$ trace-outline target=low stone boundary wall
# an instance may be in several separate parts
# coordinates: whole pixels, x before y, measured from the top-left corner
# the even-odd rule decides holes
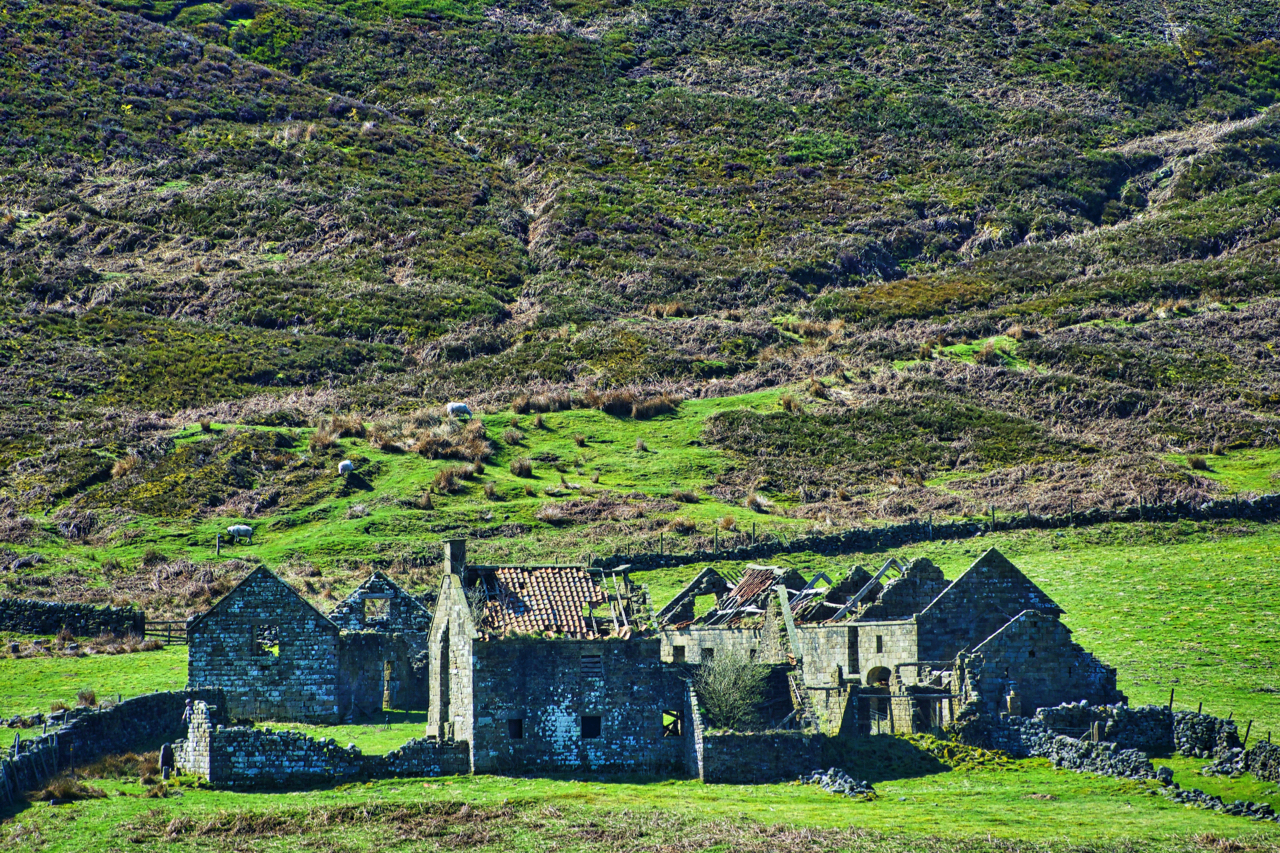
[[[145,613],[135,608],[99,607],[83,604],[74,604],[15,598],[0,598],[0,630],[28,634],[58,634],[64,627],[77,637],[93,637],[105,633],[143,636],[145,632]]]
[[[827,535],[808,535],[789,540],[779,539],[717,550],[700,549],[686,554],[632,553],[593,558],[591,565],[597,568],[613,568],[628,564],[633,572],[713,561],[758,561],[784,553],[809,552],[832,555],[883,548],[897,548],[911,543],[936,539],[946,540],[965,539],[991,532],[993,526],[989,518],[935,523],[917,520],[871,528],[858,528]],[[1145,521],[1210,520],[1234,519],[1268,521],[1280,519],[1280,494],[1274,493],[1247,500],[1225,499],[1196,504],[1180,501],[1122,507],[1117,509],[1092,508],[1064,515],[1011,514],[996,518],[995,530],[1052,529]]]
[[[190,698],[203,706],[209,702],[220,702],[223,693],[218,689],[203,688],[184,691],[160,692],[136,697],[102,709],[78,708],[49,718],[58,728],[33,739],[21,741],[18,753],[0,762],[0,805],[11,804],[28,791],[39,787],[60,770],[90,763],[105,755],[136,751],[179,739],[185,734],[186,726],[182,719],[186,700]],[[224,722],[223,718],[215,713],[215,722]]]
[[[1098,724],[1101,741],[1113,743],[1124,749],[1135,749],[1149,753],[1164,754],[1176,751],[1185,756],[1209,758],[1240,746],[1237,728],[1233,721],[1191,711],[1171,712],[1167,706],[1091,705],[1087,703],[1071,703],[1051,708],[1041,708],[1030,718],[1007,718],[1005,723],[991,731],[992,745],[1016,755],[1037,754],[1028,751],[1032,743],[1045,735],[1064,735],[1075,738],[1086,737]]]
[[[1241,746],[1237,728],[1233,721],[1195,712],[1178,711],[1174,715],[1173,734],[1174,748],[1184,756],[1206,758],[1214,757],[1229,749],[1237,748]]]
[[[790,781],[822,765],[822,736],[795,732],[761,733],[722,733],[704,732],[702,738],[702,779],[709,783],[757,784],[785,780]]]
[[[185,771],[204,776],[213,787],[241,789],[268,788],[302,788],[366,779],[400,777],[430,777],[467,774],[471,771],[468,743],[413,739],[386,755],[365,755],[355,746],[340,746],[332,739],[316,739],[298,732],[221,726],[210,721],[211,708],[198,702],[188,738],[175,744],[175,758]]]
[[[25,792],[39,788],[58,771],[58,755],[56,737],[51,734],[31,741],[24,741],[18,755],[0,760],[0,806],[8,806],[19,800]]]

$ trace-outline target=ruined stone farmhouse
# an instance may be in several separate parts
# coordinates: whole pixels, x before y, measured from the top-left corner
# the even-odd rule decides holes
[[[427,641],[432,616],[425,604],[376,571],[326,617],[268,569],[258,567],[209,610],[188,621],[188,684],[223,689],[229,714],[233,718],[333,724],[372,718],[385,707],[414,707],[425,703]]]
[[[939,569],[925,558],[903,565],[891,559],[874,575],[857,566],[836,582],[821,573],[807,582],[796,571],[753,566],[732,580],[707,568],[657,614],[664,662],[697,664],[730,651],[761,663],[793,663],[797,702],[832,733],[842,730],[917,731],[946,726],[965,710],[1010,711],[1010,700],[1025,713],[1071,701],[1114,702],[1124,698],[1116,689],[1116,673],[1071,640],[1071,632],[1060,620],[1063,610],[994,548],[981,556],[957,579],[948,583]],[[710,596],[714,603],[695,619],[702,597]]]
[[[706,569],[657,613],[625,567],[471,565],[462,541],[445,542],[445,572],[435,598],[419,599],[376,572],[326,617],[266,569],[257,569],[209,611],[189,622],[190,684],[223,689],[230,717],[330,723],[364,719],[387,707],[428,711],[427,738],[461,748],[473,773],[578,770],[697,774],[737,761],[727,755],[787,754],[799,748],[775,733],[789,730],[852,738],[872,732],[926,731],[977,713],[1018,715],[1076,700],[1099,704],[1123,701],[1112,670],[1073,642],[1059,606],[997,551],[987,551],[953,582],[928,560],[888,561],[875,575],[857,566],[838,579],[765,566],[749,566],[738,575]],[[717,656],[771,666],[770,696],[760,699],[760,726],[775,734],[746,736],[705,731],[693,674]]]

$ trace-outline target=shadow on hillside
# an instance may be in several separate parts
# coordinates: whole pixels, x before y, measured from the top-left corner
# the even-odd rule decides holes
[[[824,768],[839,767],[855,778],[875,784],[885,781],[926,776],[948,772],[950,768],[936,758],[903,738],[886,735],[876,735],[853,739],[827,740],[823,750]]]

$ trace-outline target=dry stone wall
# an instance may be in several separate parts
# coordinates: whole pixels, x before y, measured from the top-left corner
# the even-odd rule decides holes
[[[467,743],[414,739],[386,755],[365,755],[354,745],[340,746],[332,738],[316,739],[298,732],[215,725],[210,722],[210,708],[199,702],[187,738],[176,745],[175,754],[184,771],[202,776],[214,787],[236,789],[277,789],[302,788],[365,779],[396,777],[432,777],[467,773],[471,767]]]
[[[593,559],[592,566],[599,568],[614,568],[625,564],[637,571],[715,561],[756,561],[769,559],[783,553],[810,552],[831,555],[895,548],[922,541],[967,539],[992,532],[991,520],[952,522],[933,524],[923,520],[913,521],[873,528],[860,528],[829,535],[815,535],[761,542],[751,545],[713,550],[700,549],[686,554],[652,553],[628,553]],[[1116,509],[1093,508],[1063,515],[1046,515],[1025,514],[997,516],[996,530],[1049,529],[1090,526],[1119,522],[1238,519],[1268,521],[1280,518],[1280,494],[1269,494],[1253,499],[1225,499],[1196,504],[1180,501],[1123,507]]]
[[[37,738],[21,742],[18,753],[0,761],[0,805],[11,803],[24,792],[38,787],[59,770],[92,762],[104,755],[158,748],[162,743],[179,739],[187,732],[183,716],[186,700],[191,699],[201,706],[209,702],[219,703],[223,697],[219,690],[193,690],[153,693],[130,699],[102,709],[79,708],[50,716],[48,721],[57,727]],[[215,723],[224,721],[215,711]]]
[[[756,733],[727,733],[705,732],[702,739],[703,759],[703,780],[708,783],[755,784],[793,780],[821,765],[823,736],[796,732]]]
[[[145,612],[132,607],[96,607],[84,604],[64,603],[14,598],[1,598],[0,603],[0,630],[25,634],[54,635],[65,629],[79,637],[93,637],[104,633],[120,635],[145,635]]]

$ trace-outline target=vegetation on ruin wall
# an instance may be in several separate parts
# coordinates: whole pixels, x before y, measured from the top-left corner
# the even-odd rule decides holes
[[[565,851],[631,850],[637,845],[688,850],[868,850],[876,853],[1009,850],[1009,845],[1031,843],[1050,851],[1143,849],[1167,853],[1230,849],[1268,851],[1280,849],[1275,826],[1174,805],[1153,791],[1154,785],[1053,770],[1043,760],[1029,760],[1008,769],[945,770],[938,762],[890,780],[873,773],[879,797],[866,803],[837,798],[811,785],[709,786],[681,780],[645,784],[486,777],[380,781],[294,795],[229,793],[181,786],[182,798],[141,798],[145,789],[135,781],[93,780],[109,796],[63,808],[31,807],[5,827],[14,850],[171,850],[223,845],[271,849],[305,846],[363,851],[430,846],[501,851],[543,850],[550,843]],[[886,751],[899,761],[910,748],[902,741]]]

